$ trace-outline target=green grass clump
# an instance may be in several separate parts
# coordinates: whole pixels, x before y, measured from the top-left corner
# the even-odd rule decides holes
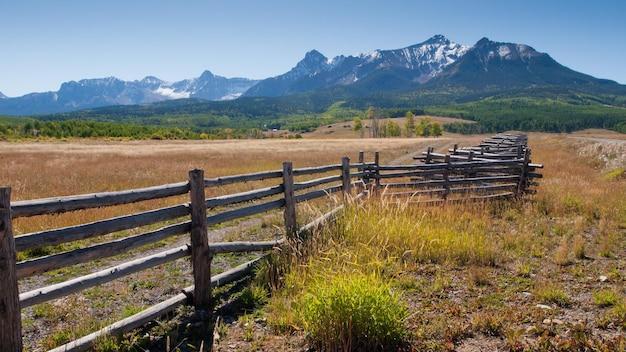
[[[626,330],[626,303],[622,301],[613,306],[601,319],[600,317],[599,326],[605,328],[612,324],[617,327],[621,328],[622,330]]]
[[[566,307],[571,304],[571,300],[565,291],[553,285],[547,285],[541,287],[537,289],[535,293],[538,298],[541,302],[551,304],[555,304],[561,307]]]
[[[352,274],[333,277],[329,280],[317,280],[311,283],[308,293],[302,297],[300,308],[305,329],[309,334],[313,344],[317,345],[321,350],[330,351],[340,350],[345,351],[389,351],[398,349],[407,338],[405,323],[407,315],[407,310],[387,284],[383,283],[381,279],[373,275]]]
[[[620,180],[626,178],[626,169],[624,168],[616,168],[604,174],[604,179],[608,181],[615,181]]]
[[[242,292],[240,296],[241,303],[243,307],[252,309],[260,307],[268,302],[268,292],[264,288],[254,284],[253,285],[246,287]]]
[[[495,241],[487,233],[487,215],[471,211],[463,212],[463,208],[436,209],[428,209],[385,201],[372,201],[360,207],[350,207],[339,220],[340,234],[345,244],[355,248],[356,262],[364,262],[376,258],[380,259],[401,258],[404,262],[411,261],[418,263],[434,263],[439,264],[447,262],[459,265],[495,265],[499,257]],[[359,256],[367,258],[361,260]]]
[[[612,290],[606,290],[596,291],[593,295],[594,302],[597,306],[602,307],[608,307],[613,306],[619,303],[622,299],[619,294]]]

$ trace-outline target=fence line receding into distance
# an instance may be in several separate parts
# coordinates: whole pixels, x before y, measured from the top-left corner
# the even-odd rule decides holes
[[[301,232],[309,231],[332,218],[342,209],[342,205],[299,228],[295,205],[341,191],[347,200],[352,193],[359,197],[367,193],[396,197],[405,196],[423,204],[520,196],[533,192],[529,187],[537,184],[532,180],[542,176],[535,171],[542,165],[531,163],[526,136],[517,134],[501,134],[485,140],[477,147],[460,148],[456,146],[445,154],[435,153],[430,147],[415,165],[381,165],[378,151],[374,155],[374,162],[364,162],[364,152],[359,153],[358,162],[351,164],[349,158],[344,157],[339,164],[294,169],[290,161],[278,170],[205,179],[203,170],[190,170],[188,181],[139,189],[10,202],[10,187],[0,188],[0,268],[3,278],[0,283],[0,351],[18,351],[22,348],[21,309],[55,299],[181,258],[190,257],[194,284],[183,289],[181,293],[95,332],[56,348],[52,351],[77,351],[89,349],[101,336],[120,334],[137,328],[172,311],[180,305],[191,304],[208,322],[212,317],[212,288],[227,285],[246,277],[267,253],[217,275],[211,276],[211,263],[213,256],[223,253],[266,252],[298,238]],[[157,209],[71,226],[30,233],[13,237],[12,218],[62,213],[184,195],[189,194],[189,202]],[[168,249],[62,282],[19,293],[18,280],[53,270],[113,256],[181,234],[190,234],[188,244]],[[285,236],[265,241],[208,242],[208,227],[241,218],[257,215],[283,208]],[[165,222],[169,222],[156,229],[92,245],[17,262],[15,253],[42,247],[77,241]],[[205,188],[246,182],[279,179],[278,184],[248,191],[207,198]],[[319,178],[296,182],[295,177],[319,174]],[[225,208],[221,212],[208,214],[207,209]],[[396,192],[390,189],[409,189]]]

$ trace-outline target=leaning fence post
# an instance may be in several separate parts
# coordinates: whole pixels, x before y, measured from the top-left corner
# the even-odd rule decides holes
[[[524,154],[524,159],[522,167],[519,181],[516,194],[519,197],[523,195],[523,194],[526,190],[527,186],[527,182],[528,166],[530,159],[530,152],[527,148]]]
[[[12,228],[10,198],[11,196],[11,189],[7,187],[0,188],[0,272],[2,275],[0,282],[0,351],[13,351],[17,352],[22,350],[21,312],[20,307],[18,285],[16,273],[16,260],[15,245]]]
[[[348,199],[347,198],[351,193],[351,184],[350,165],[350,161],[349,157],[343,157],[341,161],[342,169],[342,191],[344,196],[344,200]]]
[[[207,223],[207,211],[204,186],[204,170],[194,169],[189,172],[191,227],[191,257],[193,270],[194,286],[193,302],[194,306],[197,311],[206,311],[210,318],[211,300],[211,255],[208,244]]]
[[[375,173],[375,190],[378,191],[381,185],[380,175],[380,171],[379,166],[380,168],[380,162],[379,158],[380,156],[378,151],[376,151],[374,155]]]
[[[449,180],[449,174],[451,165],[451,161],[450,156],[448,153],[445,157],[444,161],[446,164],[443,175],[444,183],[444,190],[442,198],[445,200],[447,200],[448,195],[450,191]]]
[[[293,238],[297,231],[296,205],[294,195],[294,190],[293,167],[292,162],[283,162],[283,179],[284,199],[285,203],[284,210],[284,222],[287,238]]]
[[[431,154],[433,149],[431,148],[433,147],[428,147],[426,156],[425,163],[428,164],[430,163],[432,159],[432,155]]]

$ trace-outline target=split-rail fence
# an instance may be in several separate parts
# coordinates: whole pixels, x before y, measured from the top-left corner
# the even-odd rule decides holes
[[[281,170],[277,170],[205,179],[203,170],[190,170],[188,181],[138,189],[21,201],[11,201],[10,187],[0,188],[0,272],[3,277],[0,281],[0,351],[20,351],[22,346],[21,309],[52,300],[150,268],[185,257],[190,257],[194,283],[175,296],[51,351],[79,351],[89,349],[101,336],[121,334],[137,328],[172,311],[184,304],[191,304],[206,321],[212,320],[212,289],[238,281],[249,275],[262,258],[275,249],[334,218],[344,206],[339,206],[304,226],[298,226],[296,204],[324,197],[337,192],[343,192],[343,199],[359,198],[366,194],[416,197],[426,195],[440,197],[422,202],[434,204],[464,199],[449,196],[458,193],[471,200],[514,196],[518,197],[530,192],[529,187],[535,184],[531,180],[542,176],[534,171],[543,165],[530,163],[530,150],[523,135],[496,135],[476,147],[460,148],[456,146],[445,154],[435,153],[430,147],[416,165],[381,165],[377,151],[372,162],[364,162],[364,152],[359,152],[358,163],[351,163],[347,156],[338,164],[293,169],[292,162],[284,162]],[[12,219],[119,205],[185,195],[189,195],[189,202],[83,224],[13,236]],[[182,234],[189,234],[189,244],[165,250],[62,282],[24,292],[18,290],[19,280],[53,270],[114,256]],[[269,241],[208,242],[208,227],[241,218],[253,216],[279,209],[283,210],[285,237]],[[93,238],[121,231],[172,221],[180,221],[138,234],[63,252],[20,261],[16,261],[16,253],[37,248]],[[266,254],[217,275],[211,275],[211,261],[216,254],[264,251]],[[205,188],[279,178],[279,184],[249,191],[207,198]],[[307,175],[324,175],[318,178],[297,182],[293,178]],[[222,212],[208,214],[207,209],[225,208]],[[387,192],[395,188],[412,189],[407,192]],[[381,180],[393,180],[385,184]],[[506,193],[490,193],[502,190]]]

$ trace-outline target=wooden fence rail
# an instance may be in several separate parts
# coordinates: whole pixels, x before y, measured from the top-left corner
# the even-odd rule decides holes
[[[3,276],[0,287],[0,351],[20,351],[22,347],[21,326],[21,309],[52,300],[172,261],[187,257],[191,260],[194,285],[184,288],[183,292],[132,316],[57,348],[52,351],[79,351],[87,349],[101,336],[129,331],[172,311],[179,305],[190,304],[208,321],[213,308],[212,288],[232,283],[249,274],[267,252],[292,240],[334,218],[344,206],[340,206],[303,226],[298,225],[297,204],[342,192],[344,202],[355,189],[358,199],[367,192],[398,188],[412,189],[404,192],[381,192],[394,197],[436,195],[442,198],[429,202],[458,201],[448,196],[456,194],[468,194],[467,199],[486,199],[494,196],[490,191],[505,191],[517,195],[524,194],[540,175],[534,171],[543,166],[530,163],[530,151],[524,138],[516,135],[498,135],[484,142],[489,146],[481,146],[484,157],[473,158],[475,149],[457,148],[440,162],[440,155],[429,148],[420,165],[381,165],[379,153],[374,153],[374,162],[365,162],[364,153],[359,153],[358,162],[351,164],[349,158],[344,157],[339,164],[294,169],[289,161],[279,170],[211,178],[205,178],[203,170],[190,170],[188,181],[131,190],[85,194],[24,201],[10,201],[10,187],[0,188],[0,272]],[[189,202],[71,226],[29,233],[14,237],[11,219],[133,203],[162,198],[189,194]],[[167,249],[61,282],[19,293],[18,280],[53,270],[117,255],[181,234],[189,234],[189,244]],[[279,209],[283,210],[285,236],[272,240],[249,242],[245,241],[210,243],[207,227],[238,219],[257,215]],[[95,238],[132,229],[142,229],[136,234],[17,262],[15,253],[49,246]],[[218,275],[211,275],[211,261],[216,254],[242,252],[266,252],[259,257]],[[274,179],[280,183],[247,191],[206,198],[205,188]],[[296,182],[295,177],[320,175],[316,178]],[[525,154],[520,158],[517,152],[521,147]],[[392,182],[382,183],[387,178]]]

